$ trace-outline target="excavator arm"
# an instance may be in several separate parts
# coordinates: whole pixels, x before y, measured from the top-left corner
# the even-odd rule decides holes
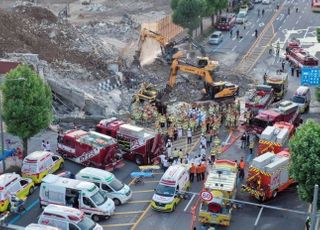
[[[194,74],[202,77],[204,82],[205,82],[208,84],[212,84],[213,82],[212,76],[210,71],[205,69],[206,68],[201,68],[187,64],[180,64],[178,60],[176,59],[174,59],[171,65],[170,73],[169,77],[168,84],[171,88],[174,87],[174,86],[176,82],[177,73],[179,70],[185,72]]]

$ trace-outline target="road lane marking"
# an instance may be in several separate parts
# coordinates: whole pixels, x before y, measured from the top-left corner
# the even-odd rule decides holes
[[[234,46],[232,49],[233,52],[237,46]]]
[[[18,221],[21,217],[32,209],[35,205],[39,204],[39,199],[36,199],[35,201],[31,203],[32,204],[28,206],[23,212],[19,214],[11,220],[8,224],[13,224]]]
[[[190,200],[186,206],[184,210],[185,213],[186,211],[189,207],[195,196],[195,194],[193,194]]]
[[[100,225],[103,227],[110,228],[108,227],[112,228],[110,227],[116,227],[131,226],[135,224],[133,223],[124,223],[120,224],[112,224]]]
[[[240,43],[243,39],[243,36],[238,42]]]
[[[154,192],[154,190],[139,190],[135,191],[132,191],[132,193],[141,193]]]
[[[138,200],[134,201],[130,201],[126,203],[128,204],[141,203],[148,203],[152,201],[150,200]]]
[[[122,215],[135,214],[139,214],[144,212],[142,211],[126,211],[122,212],[115,212],[114,215]]]
[[[149,206],[147,208],[142,214],[139,218],[134,224],[131,229],[131,230],[135,230],[140,222],[141,222],[144,217],[151,207],[151,204],[149,204]]]
[[[244,35],[248,35],[249,31],[246,31],[248,32]]]
[[[297,25],[299,22],[299,20],[297,20],[295,24]]]
[[[155,180],[151,181],[145,181],[142,183],[158,183],[160,181],[158,180]]]

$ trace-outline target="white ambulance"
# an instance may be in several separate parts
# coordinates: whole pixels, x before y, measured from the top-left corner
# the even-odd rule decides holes
[[[39,224],[31,223],[33,224],[30,224],[27,226],[26,227],[24,230],[61,230],[63,229],[51,226]]]
[[[84,212],[78,209],[57,205],[53,205],[51,204],[46,207],[40,216],[38,223],[44,225],[53,226],[58,228],[62,230],[104,230],[101,226],[93,221],[89,218],[85,216]]]
[[[43,179],[40,189],[40,206],[46,206],[50,204],[55,204],[69,206],[79,209],[83,211],[92,218],[96,222],[103,218],[108,218],[114,213],[115,207],[114,202],[108,198],[106,193],[98,188],[97,186],[90,182],[88,182],[72,179],[57,176],[57,175],[50,174]]]
[[[175,210],[176,206],[181,200],[180,194],[186,192],[190,187],[189,175],[189,171],[188,166],[182,165],[173,165],[168,168],[165,173],[162,177],[160,181],[155,190],[155,194],[153,196],[151,203],[151,207],[155,210],[165,212],[171,212]]]
[[[115,205],[119,206],[117,205],[123,204],[129,200],[132,196],[132,193],[129,186],[125,184],[120,181],[111,173],[107,171],[100,169],[90,167],[86,167],[78,172],[75,177],[77,178],[75,179],[82,180],[92,182],[102,190],[106,192],[107,192],[107,196],[114,201]]]

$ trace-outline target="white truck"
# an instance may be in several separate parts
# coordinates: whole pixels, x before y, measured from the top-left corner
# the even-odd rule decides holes
[[[53,174],[50,174],[43,179],[40,189],[40,195],[39,193],[41,207],[46,206],[50,204],[55,204],[73,207],[81,210],[92,218],[96,222],[103,218],[107,219],[113,214],[115,209],[115,205],[113,201],[107,197],[106,193],[98,188],[94,183],[61,177]]]

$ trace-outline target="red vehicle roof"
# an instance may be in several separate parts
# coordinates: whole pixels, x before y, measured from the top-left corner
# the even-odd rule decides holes
[[[70,130],[66,132],[65,131],[65,136],[67,136],[71,138],[75,138],[76,139],[82,136],[87,134],[87,132],[83,130]]]

